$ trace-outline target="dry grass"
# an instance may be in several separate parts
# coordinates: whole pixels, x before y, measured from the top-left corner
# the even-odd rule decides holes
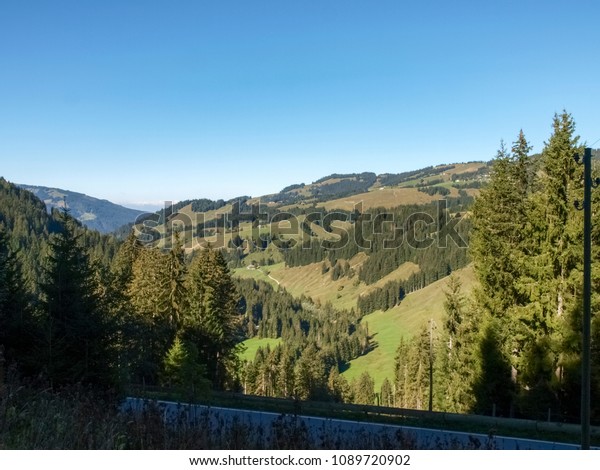
[[[76,386],[59,391],[26,386],[13,382],[8,384],[0,395],[0,451],[5,450],[169,450],[320,449],[377,449],[414,448],[414,439],[400,433],[364,432],[351,434],[333,427],[310,433],[304,419],[282,414],[271,421],[256,423],[245,419],[243,414],[229,418],[208,411],[195,413],[193,420],[184,407],[169,414],[154,402],[147,402],[141,410],[129,411],[122,408],[122,399],[116,396],[111,397],[97,390]]]
[[[315,263],[304,266],[294,267],[287,267],[282,263],[278,263],[271,266],[264,266],[259,269],[249,270],[245,268],[241,268],[234,271],[235,276],[243,278],[251,278],[268,282],[277,287],[275,280],[279,281],[279,285],[296,297],[303,295],[310,297],[315,301],[324,304],[329,302],[338,309],[348,309],[356,308],[357,300],[360,295],[383,285],[389,281],[407,279],[412,274],[419,271],[418,265],[408,261],[373,285],[367,285],[362,282],[358,282],[357,275],[351,278],[343,277],[335,281],[331,278],[331,272],[322,273],[322,263]],[[368,256],[363,253],[359,253],[349,261],[351,267],[357,272]]]
[[[393,208],[398,206],[415,204],[420,205],[426,204],[439,199],[439,196],[433,196],[420,192],[415,188],[384,187],[368,192],[326,202],[318,205],[329,211],[336,209],[349,211],[353,211],[357,205],[362,204],[362,210],[378,207]]]

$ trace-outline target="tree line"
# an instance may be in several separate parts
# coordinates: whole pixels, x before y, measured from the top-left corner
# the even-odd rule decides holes
[[[432,384],[434,409],[544,419],[564,420],[578,422],[580,414],[583,222],[581,212],[576,209],[574,201],[582,201],[582,168],[574,161],[574,154],[584,154],[572,116],[565,112],[554,117],[551,135],[541,154],[531,156],[531,148],[522,131],[509,149],[503,143],[493,163],[490,180],[476,200],[471,217],[472,226],[470,252],[479,284],[470,297],[463,296],[456,280],[451,281],[447,295],[445,325],[434,334],[432,342],[426,328],[419,337],[400,346],[396,363],[396,393],[402,405],[423,407],[428,401]],[[598,395],[600,388],[599,316],[592,314],[592,420],[599,419]],[[593,234],[593,277],[597,279],[599,272],[600,213],[595,212]],[[600,285],[593,281],[592,310],[597,312]],[[430,356],[434,381],[431,385],[428,371]],[[594,192],[593,205],[600,203],[600,196]]]
[[[1,195],[3,202],[0,224],[0,348],[6,362],[24,375],[41,379],[55,387],[79,382],[116,387],[127,383],[176,384],[192,381],[191,386],[204,387],[208,384],[221,388],[236,384],[238,370],[237,346],[241,339],[236,291],[224,258],[220,252],[209,250],[198,253],[191,260],[187,259],[179,241],[168,251],[144,248],[132,233],[123,243],[85,229],[65,211],[47,212],[42,202],[2,179]]]

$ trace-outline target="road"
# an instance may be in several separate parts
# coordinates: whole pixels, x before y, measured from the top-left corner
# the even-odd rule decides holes
[[[225,423],[240,423],[253,429],[258,429],[264,434],[265,444],[272,439],[271,432],[275,429],[283,429],[287,432],[292,432],[294,426],[302,425],[314,442],[322,442],[326,441],[348,443],[344,448],[355,448],[370,449],[370,443],[387,442],[398,444],[399,439],[411,448],[424,449],[451,449],[552,450],[577,450],[579,445],[502,436],[498,436],[405,426],[304,416],[283,416],[277,413],[197,405],[186,405],[165,401],[157,401],[165,420],[175,421],[183,416],[189,420],[206,423],[207,419],[216,425],[221,427]],[[137,398],[127,398],[123,406],[124,410],[141,411],[146,405],[147,401]]]

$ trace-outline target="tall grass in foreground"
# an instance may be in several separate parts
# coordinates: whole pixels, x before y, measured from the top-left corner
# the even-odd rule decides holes
[[[415,443],[411,436],[401,432],[389,433],[358,432],[344,435],[324,432],[310,432],[305,423],[294,416],[282,415],[266,428],[259,425],[251,425],[240,420],[227,421],[211,419],[208,413],[200,417],[193,423],[183,415],[179,418],[166,420],[164,412],[157,407],[148,406],[143,412],[127,413],[120,411],[121,399],[116,395],[81,386],[77,386],[56,390],[20,382],[8,374],[9,378],[0,384],[0,449],[94,449],[103,450],[136,449],[178,450],[205,449],[231,450],[242,449],[414,449]],[[438,446],[427,446],[448,448],[448,443]]]
[[[74,387],[58,391],[11,383],[3,386],[0,398],[0,449],[264,449],[328,449],[351,448],[407,448],[408,442],[375,436],[355,436],[352,442],[335,441],[324,434],[317,439],[310,436],[305,424],[291,416],[281,416],[269,430],[239,422],[215,423],[207,418],[193,425],[185,418],[175,422],[165,422],[163,414],[159,409],[150,408],[139,414],[120,413],[118,407],[119,401],[109,395],[81,387]]]

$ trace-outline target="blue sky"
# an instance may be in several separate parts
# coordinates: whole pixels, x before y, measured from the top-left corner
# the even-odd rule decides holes
[[[292,183],[313,181],[332,172],[400,172],[433,164],[492,159],[502,139],[512,143],[521,128],[538,152],[550,135],[552,115],[565,109],[573,115],[581,138],[589,144],[600,139],[600,39],[595,29],[600,18],[600,2],[594,1],[287,1],[253,1],[1,0],[0,5],[0,175],[14,182],[60,187],[127,204],[205,197],[219,198],[270,193]]]

